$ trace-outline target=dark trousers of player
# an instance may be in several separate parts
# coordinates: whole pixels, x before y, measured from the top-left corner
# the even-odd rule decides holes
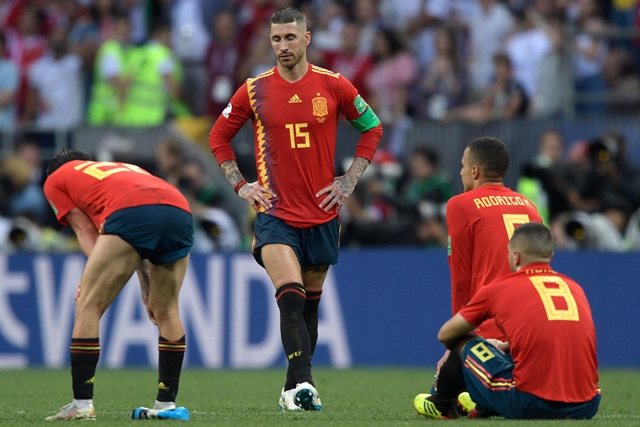
[[[509,354],[505,355],[479,336],[466,336],[457,341],[452,348],[449,357],[441,369],[438,384],[438,401],[444,405],[454,401],[461,390],[465,388],[480,410],[498,414],[510,419],[591,419],[597,412],[601,396],[598,392],[594,398],[586,402],[576,403],[553,402],[542,399],[529,393],[518,391],[513,383],[513,362]]]
[[[70,348],[70,353],[72,377],[72,385],[75,400],[93,399],[96,366],[99,360],[100,350],[99,338],[90,338],[86,339],[72,338]],[[157,400],[163,402],[175,402],[178,391],[180,374],[186,349],[186,343],[184,335],[179,341],[171,342],[160,336],[158,340],[159,362],[159,372]]]

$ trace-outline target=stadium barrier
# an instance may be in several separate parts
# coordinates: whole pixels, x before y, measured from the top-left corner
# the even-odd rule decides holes
[[[414,120],[408,128],[386,125],[380,148],[401,153],[401,160],[408,161],[415,147],[428,145],[434,147],[440,155],[440,168],[452,177],[456,192],[462,191],[461,183],[457,176],[460,169],[460,159],[467,144],[473,138],[485,135],[497,137],[505,142],[510,152],[510,167],[505,180],[508,186],[515,187],[523,166],[537,154],[539,138],[546,129],[554,128],[561,132],[565,139],[565,153],[574,141],[594,139],[609,131],[617,131],[627,139],[626,156],[631,163],[640,165],[640,122],[635,114],[628,115],[616,114],[566,120],[557,118],[545,119],[515,119],[507,121],[495,121],[480,125],[457,122],[442,123],[425,120]],[[96,154],[107,151],[126,152],[127,156],[143,162],[153,162],[156,146],[169,135],[184,137],[178,126],[165,125],[153,128],[82,127],[71,130],[48,131],[31,128],[22,129],[22,135],[40,142],[43,149],[43,158],[48,159],[63,148],[73,148]],[[233,142],[239,165],[249,180],[256,179],[252,129],[250,124],[245,124]],[[336,166],[342,166],[343,160],[352,158],[360,133],[344,121],[338,127],[336,151]],[[191,154],[204,161],[216,175],[222,184],[226,184],[212,155],[208,155],[207,142],[199,141],[201,145],[189,144]],[[0,131],[0,159],[12,154],[18,141],[12,132]]]
[[[444,351],[436,339],[437,330],[450,316],[449,274],[445,252],[404,249],[343,251],[339,263],[330,269],[322,299],[320,315],[320,338],[313,364],[344,368],[362,366],[434,366]],[[280,341],[278,312],[272,287],[267,276],[248,253],[193,254],[179,303],[187,332],[186,366],[211,368],[253,369],[284,366],[285,360]],[[74,296],[85,262],[84,255],[0,254],[0,369],[15,369],[27,367],[66,368],[74,308]],[[590,252],[576,253],[562,252],[555,255],[553,266],[582,284],[590,300],[598,334],[599,365],[609,367],[640,367],[640,336],[631,323],[640,298],[640,289],[637,285],[638,253],[619,254]],[[110,368],[157,365],[157,331],[147,318],[141,301],[137,279],[135,275],[107,312],[101,324],[101,365]]]

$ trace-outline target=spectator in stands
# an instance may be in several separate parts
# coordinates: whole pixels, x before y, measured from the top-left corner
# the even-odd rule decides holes
[[[551,229],[558,249],[573,250],[595,250],[621,252],[626,250],[626,245],[624,239],[617,229],[615,224],[610,221],[609,217],[599,212],[590,213],[583,211],[566,212],[558,217],[551,224]]]
[[[441,27],[436,30],[435,41],[435,57],[429,66],[419,86],[420,95],[415,105],[421,116],[436,120],[443,120],[449,111],[464,104],[467,85],[467,77],[460,60],[455,35],[453,29],[449,27]]]
[[[475,123],[481,124],[491,120],[505,120],[517,117],[524,117],[526,113],[528,105],[528,99],[522,86],[514,79],[512,66],[509,57],[504,54],[497,54],[494,58],[494,81],[480,101],[476,103],[454,109],[448,112],[445,117],[446,120],[463,120]]]
[[[395,246],[415,244],[416,236],[414,221],[404,219],[400,221],[396,214],[393,202],[397,192],[397,182],[402,172],[402,166],[387,152],[378,149],[371,164],[361,178],[360,183],[346,202],[341,211],[341,246],[347,247],[376,246],[390,245]]]
[[[80,58],[68,50],[67,31],[62,27],[57,27],[50,32],[47,53],[30,67],[28,74],[29,84],[29,91],[24,116],[26,121],[30,122],[34,121],[40,128],[49,129],[70,129],[80,125],[83,121],[83,115],[82,66]]]
[[[427,207],[418,207],[426,214],[422,216],[436,217],[439,216],[443,217],[446,203],[453,195],[453,190],[451,180],[448,176],[439,170],[439,157],[437,152],[433,147],[424,146],[414,149],[410,157],[409,172],[409,176],[402,192],[402,196],[407,202],[417,205],[423,202],[427,202],[431,205]]]
[[[45,18],[41,10],[35,4],[25,4],[22,8],[20,14],[17,28],[7,28],[5,32],[9,57],[18,67],[20,75],[20,84],[16,99],[16,103],[18,111],[18,121],[22,120],[28,89],[28,82],[27,75],[29,67],[37,60],[43,56],[47,47],[47,43],[46,39],[43,35],[45,22]]]
[[[239,81],[244,81],[248,78],[258,75],[272,68],[276,65],[276,60],[271,48],[270,39],[270,26],[266,23],[262,23],[257,29],[254,38],[249,45],[248,51],[239,65],[238,74]]]
[[[0,173],[3,193],[8,195],[6,209],[9,216],[24,216],[41,225],[46,221],[49,208],[42,192],[41,168],[39,147],[34,143],[27,141],[20,144],[15,154],[5,158],[0,167]]]
[[[15,101],[19,86],[19,72],[18,68],[14,62],[6,57],[7,50],[6,47],[6,39],[4,34],[0,32],[0,130],[8,130],[13,129],[16,123],[16,110]]]
[[[374,46],[376,35],[383,26],[380,18],[379,9],[379,4],[374,0],[354,0],[352,10],[354,20],[360,28],[358,36],[355,42],[358,44],[358,51],[367,54],[372,54],[374,50]]]
[[[78,5],[77,0],[55,0],[53,1],[43,2],[43,10],[48,19],[51,24],[52,29],[59,27],[68,27],[72,21],[72,16],[75,12]]]
[[[212,24],[212,39],[207,51],[206,60],[208,88],[205,92],[207,99],[207,116],[216,119],[227,105],[228,101],[240,85],[236,74],[241,55],[237,34],[237,27],[236,18],[233,12],[229,10],[224,10],[219,12],[214,16]]]
[[[181,62],[184,73],[184,92],[182,96],[188,108],[194,115],[199,116],[205,114],[206,100],[205,93],[207,86],[207,76],[205,62],[207,48],[210,41],[210,37],[207,27],[212,20],[213,14],[207,7],[206,3],[217,4],[221,3],[216,1],[190,0],[174,0],[171,11],[171,43],[173,50]]]
[[[383,29],[376,33],[373,55],[374,65],[366,80],[367,89],[372,97],[369,103],[376,112],[383,123],[390,123],[405,114],[410,87],[414,84],[418,76],[417,64],[413,56],[406,50],[399,36],[394,30]]]
[[[581,12],[578,18],[574,60],[575,84],[577,95],[583,94],[590,95],[603,95],[606,90],[605,83],[602,74],[608,51],[608,44],[601,38],[605,30],[605,22],[601,17],[597,0],[583,0]],[[578,113],[595,114],[603,114],[606,110],[606,103],[595,100],[577,102],[577,109]]]
[[[156,147],[155,156],[157,166],[157,170],[156,174],[161,178],[177,187],[180,185],[180,181],[182,177],[182,171],[184,159],[184,147],[180,141],[169,136]]]
[[[415,55],[418,66],[421,70],[425,70],[430,63],[435,59],[435,37],[436,29],[442,25],[446,25],[450,17],[452,9],[452,2],[449,0],[406,0],[402,1],[392,2],[393,14],[395,18],[392,22],[395,24],[393,28],[404,33],[411,41],[411,49]]]
[[[203,164],[199,161],[195,159],[187,159],[182,165],[180,178],[178,182],[179,187],[191,205],[198,204],[211,207],[219,207],[223,205],[225,198],[221,188],[213,184],[213,182],[207,175]],[[159,155],[164,159],[158,163],[162,163],[165,170],[172,169],[172,166],[167,166],[168,157],[161,154]]]
[[[534,97],[540,86],[537,75],[537,71],[541,60],[548,54],[552,47],[549,39],[542,28],[538,27],[541,19],[531,8],[526,11],[518,11],[515,15],[515,31],[507,40],[505,46],[505,53],[508,55],[513,67],[515,78],[523,87],[528,98]]]
[[[392,245],[401,246],[447,246],[447,237],[444,220],[446,202],[453,194],[451,181],[446,175],[438,170],[438,153],[431,147],[419,147],[413,151],[406,169],[407,174],[399,188],[400,175],[404,169],[383,151],[377,152],[369,171],[364,177],[364,190],[354,193],[353,201],[346,204],[342,213],[344,226],[342,240],[346,246]]]
[[[427,246],[438,246],[445,247],[447,243],[447,236],[445,228],[445,210],[447,201],[453,196],[453,188],[450,178],[439,170],[439,160],[437,152],[431,147],[421,147],[414,150],[410,158],[409,170],[410,174],[408,181],[401,191],[400,203],[395,206],[401,212],[410,206],[416,215],[413,220],[416,225],[416,234],[419,244]]]
[[[100,46],[95,63],[94,79],[91,90],[91,99],[88,106],[87,120],[90,125],[98,126],[114,124],[122,110],[130,80],[130,73],[128,59],[128,54],[130,47],[129,42],[131,27],[128,16],[124,15],[118,15],[114,17],[113,36]]]
[[[347,20],[348,9],[345,3],[338,0],[325,0],[323,4],[320,14],[314,9],[311,2],[307,2],[305,7],[302,8],[308,20],[308,26],[313,32],[313,42],[308,48],[313,48],[313,53],[321,56],[326,52],[338,50],[342,42],[341,34],[344,25]],[[373,10],[375,14],[376,9],[374,4]],[[312,62],[317,59],[312,57]]]
[[[373,59],[369,52],[359,50],[359,43],[361,31],[361,27],[354,21],[350,21],[345,23],[342,29],[340,50],[329,52],[325,55],[324,62],[327,68],[346,77],[354,86],[364,99],[370,99],[368,89],[366,83],[366,79],[373,65]]]
[[[570,55],[567,55],[565,48],[565,17],[561,14],[555,14],[543,19],[534,14],[537,24],[545,33],[549,40],[551,47],[540,60],[536,71],[537,81],[545,83],[540,85],[531,99],[530,116],[545,118],[562,116],[565,109],[571,101],[570,97],[572,92],[573,78],[573,66]]]
[[[613,225],[617,234],[623,239],[624,245],[624,249],[628,249],[630,247],[627,234],[629,222],[632,214],[633,213],[631,203],[626,199],[619,196],[613,195],[611,196],[605,196],[605,199],[603,200],[602,213]]]
[[[122,10],[118,6],[118,0],[97,0],[89,5],[89,12],[91,19],[93,30],[97,32],[98,36],[98,43],[101,44],[114,37],[117,31],[116,24],[117,17],[122,14]]]
[[[187,159],[182,166],[179,188],[187,199],[194,215],[195,223],[195,233],[194,252],[209,252],[215,250],[233,250],[238,249],[241,243],[241,234],[239,228],[240,222],[236,222],[226,209],[227,201],[221,189],[212,184],[211,178],[207,175],[204,165],[196,159]]]
[[[30,172],[29,182],[35,186],[39,186],[43,185],[44,181],[45,164],[43,163],[42,152],[40,147],[36,141],[26,138],[17,142],[15,154],[24,161],[27,166],[27,168]]]
[[[341,3],[331,0],[325,3],[320,7],[327,7],[321,13],[315,12],[317,10],[312,2],[307,1],[301,4],[299,10],[307,16],[307,26],[313,33],[313,42],[307,48],[307,57],[309,61],[319,66],[324,67],[324,56],[327,51],[334,49],[340,44],[340,37],[342,26],[346,19],[347,10],[347,6]],[[290,0],[283,0],[287,2]]]
[[[70,21],[67,27],[69,30],[68,39],[70,51],[79,56],[82,62],[83,80],[83,96],[85,103],[83,107],[86,113],[87,104],[90,98],[94,67],[94,63],[96,60],[96,55],[101,44],[108,40],[113,23],[113,18],[115,14],[115,8],[113,4],[109,4],[110,0],[102,0],[86,5],[82,5],[78,2],[74,1],[70,2],[75,9],[68,12]],[[97,6],[107,4],[107,9],[101,9]]]
[[[635,10],[640,4],[637,0],[623,0],[621,1],[612,1],[610,17],[611,24],[615,27],[620,28],[633,28],[635,17]],[[616,46],[626,50],[632,50],[632,39],[626,37],[616,40]]]
[[[470,59],[469,68],[472,94],[484,94],[492,83],[494,72],[494,56],[502,50],[503,43],[513,26],[513,19],[507,6],[495,0],[479,0],[477,10],[469,19]]]
[[[625,136],[622,132],[615,130],[610,130],[603,133],[601,137],[603,143],[611,154],[618,170],[620,171],[621,178],[620,182],[624,184],[623,189],[625,189],[618,194],[631,203],[630,209],[634,210],[640,207],[640,168],[629,159],[628,155],[627,140]]]
[[[538,154],[523,166],[520,178],[517,183],[516,191],[526,197],[534,203],[544,223],[548,225],[559,214],[568,210],[567,200],[565,193],[565,184],[562,178],[562,159],[564,143],[563,135],[556,129],[551,128],[544,131],[541,136],[538,147]]]
[[[114,125],[132,127],[138,126],[143,127],[158,126],[164,123],[170,114],[181,115],[189,115],[189,110],[180,103],[179,90],[183,75],[181,64],[170,48],[170,38],[171,30],[169,22],[161,22],[154,23],[149,42],[142,46],[128,48],[125,62],[128,73],[126,89]]]
[[[566,181],[568,189],[567,194],[570,209],[591,212],[601,212],[604,198],[616,196],[624,198],[632,204],[631,211],[640,206],[640,176],[635,168],[628,166],[624,153],[624,138],[618,133],[607,133],[585,143],[584,162],[578,167],[574,167],[572,177]]]
[[[607,92],[611,95],[612,99],[608,106],[607,113],[615,115],[630,115],[635,113],[640,110],[640,103],[638,98],[629,101],[626,97],[630,94],[640,94],[640,76],[635,62],[636,60],[630,50],[620,47],[615,47],[610,49],[603,67],[602,76],[607,87]]]

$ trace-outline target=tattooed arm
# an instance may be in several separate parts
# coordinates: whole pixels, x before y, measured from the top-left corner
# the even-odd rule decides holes
[[[258,212],[261,205],[264,209],[268,209],[272,207],[272,203],[270,199],[276,197],[275,193],[271,189],[261,186],[258,182],[248,183],[244,178],[237,165],[236,160],[227,160],[219,164],[228,181],[234,188],[239,196],[251,204],[254,209]],[[239,189],[235,187],[240,186]]]
[[[355,157],[348,171],[342,176],[334,178],[332,184],[319,191],[316,195],[317,198],[326,193],[327,195],[322,201],[319,206],[326,211],[333,209],[339,210],[342,206],[344,202],[353,192],[357,183],[370,163],[370,161],[363,157]]]
[[[237,165],[237,162],[234,160],[227,160],[220,163],[220,167],[222,170],[225,176],[234,189],[238,184],[244,180],[244,178]]]

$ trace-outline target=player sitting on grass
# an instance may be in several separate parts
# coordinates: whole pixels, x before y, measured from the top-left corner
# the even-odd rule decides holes
[[[414,406],[419,414],[432,418],[452,419],[459,416],[456,404],[460,391],[467,389],[468,395],[465,404],[472,419],[497,414],[510,419],[591,419],[597,412],[601,398],[598,382],[596,347],[596,334],[589,304],[583,290],[574,280],[553,270],[549,264],[553,255],[553,239],[547,226],[537,223],[527,223],[516,228],[508,245],[508,259],[513,273],[496,280],[478,291],[467,305],[441,327],[437,337],[451,351],[440,372],[437,395],[419,394],[414,398]],[[509,342],[488,341],[477,335],[468,334],[487,318],[493,318]]]

